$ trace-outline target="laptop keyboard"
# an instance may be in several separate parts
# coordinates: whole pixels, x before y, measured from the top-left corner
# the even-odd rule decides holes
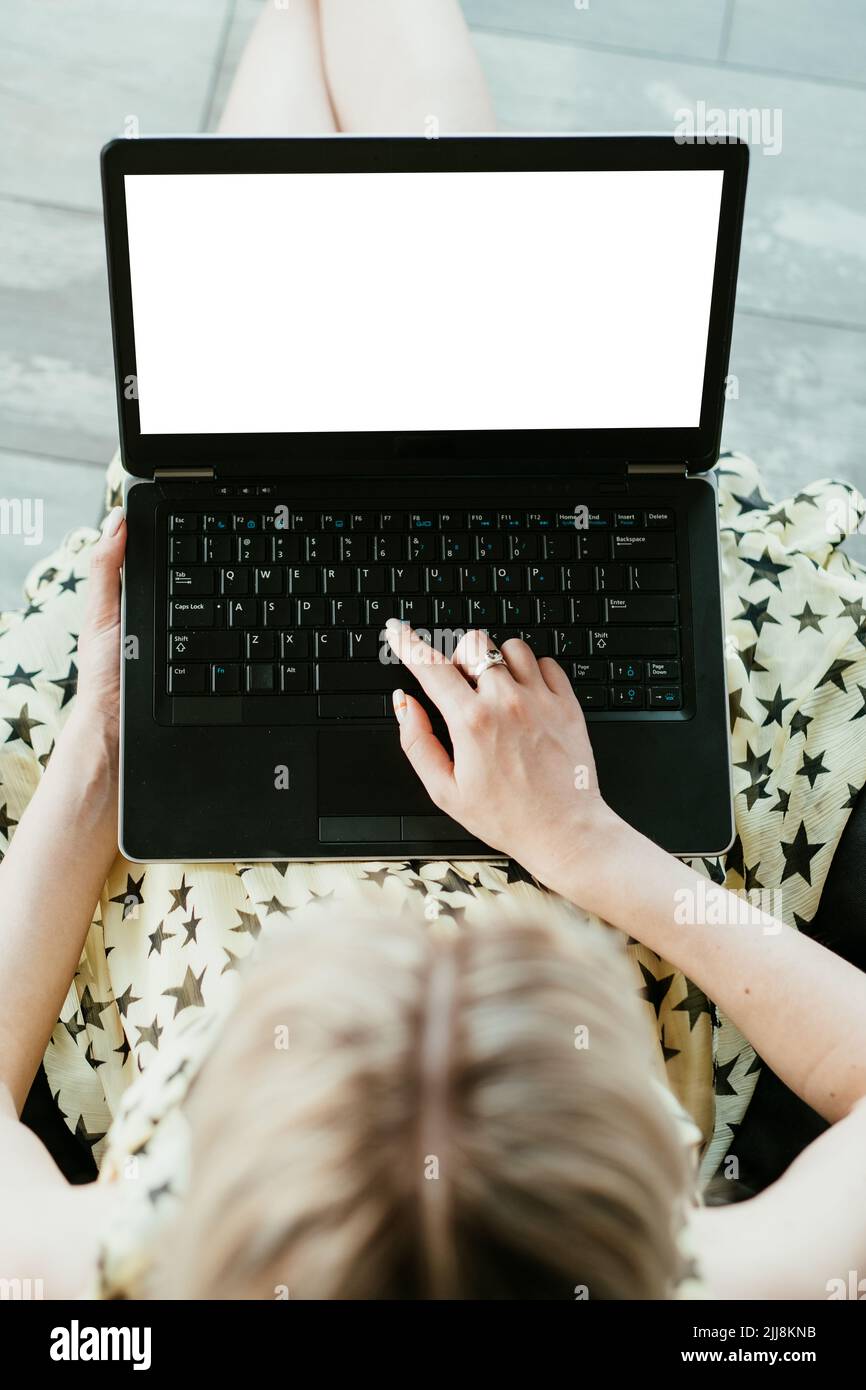
[[[539,656],[553,656],[564,668],[584,710],[608,715],[642,711],[647,717],[682,708],[681,640],[675,525],[672,510],[578,510],[443,511],[439,510],[299,511],[256,497],[246,504],[204,510],[183,504],[158,523],[167,526],[167,617],[164,692],[169,697],[231,701],[239,721],[309,722],[390,717],[392,689],[418,689],[409,670],[392,658],[382,631],[390,616],[408,620],[450,655],[462,631],[483,627],[498,645],[521,636]]]

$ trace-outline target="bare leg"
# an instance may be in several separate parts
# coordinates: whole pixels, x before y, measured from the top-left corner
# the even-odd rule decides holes
[[[325,67],[333,107],[341,131],[370,133],[391,132],[430,134],[433,120],[435,133],[487,131],[495,127],[492,105],[458,0],[319,0]]]
[[[323,69],[318,9],[314,0],[266,0],[240,60],[218,129],[225,134],[262,136],[334,132],[336,125]]]

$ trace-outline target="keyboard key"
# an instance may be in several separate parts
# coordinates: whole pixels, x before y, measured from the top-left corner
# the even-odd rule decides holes
[[[238,538],[237,545],[238,562],[254,564],[266,562],[269,557],[270,543],[269,538],[263,535],[244,536]]]
[[[377,562],[384,563],[399,561],[405,557],[405,548],[402,536],[396,535],[379,535],[374,538],[374,552],[373,557]]]
[[[361,629],[348,632],[349,659],[359,661],[374,661],[380,656],[380,642],[378,634],[372,629]]]
[[[531,511],[527,513],[527,529],[532,530],[547,530],[552,528],[554,524],[554,513],[549,511]]]
[[[221,625],[223,614],[223,604],[205,599],[195,600],[191,600],[171,602],[169,610],[169,628],[188,627],[212,627]]]
[[[170,660],[183,658],[189,661],[204,660],[229,660],[239,658],[241,654],[241,633],[224,630],[202,630],[193,629],[170,632],[168,642]]]
[[[400,599],[400,618],[412,624],[416,629],[420,627],[425,628],[431,623],[431,601],[424,597],[414,597]]]
[[[232,529],[232,515],[228,512],[220,512],[212,514],[206,514],[203,519],[203,524],[205,532],[212,533],[230,533]]]
[[[171,570],[171,594],[186,594],[203,595],[215,593],[215,575],[213,569],[196,567],[192,568],[181,567]]]
[[[565,623],[568,619],[567,605],[570,601],[559,595],[536,599],[536,621],[539,625],[546,626]],[[597,600],[578,600],[572,601],[577,605],[584,602],[597,604]],[[598,617],[598,613],[593,613],[591,620],[596,621]],[[578,616],[575,621],[590,621]]]
[[[302,598],[297,600],[298,613],[297,620],[300,626],[324,627],[328,620],[326,600],[322,598]]]
[[[356,583],[358,592],[363,595],[384,593],[386,573],[384,567],[362,567],[356,573]]]
[[[301,661],[307,659],[310,654],[310,633],[298,630],[280,632],[280,655],[285,659]]]
[[[218,536],[204,536],[204,558],[206,563],[227,564],[236,556],[236,548],[231,536],[216,535]]]
[[[629,708],[638,709],[643,708],[643,688],[637,685],[615,685],[611,687],[612,703],[614,708]]]
[[[199,530],[200,518],[199,513],[175,513],[170,518],[170,529],[174,532],[190,532]]]
[[[245,533],[258,531],[262,530],[263,514],[243,512],[234,514],[234,528],[235,532],[241,532]]]
[[[628,573],[626,565],[619,563],[606,563],[595,567],[595,587],[598,592],[604,593],[612,591],[621,591],[626,589]]]
[[[241,686],[241,666],[237,664],[217,664],[211,667],[211,687],[214,694],[235,694],[240,692]]]
[[[608,658],[633,655],[637,657],[652,655],[664,656],[675,655],[677,651],[678,637],[676,628],[641,628],[613,626],[613,627],[589,630],[590,655]]]
[[[507,531],[519,530],[525,526],[525,520],[524,513],[519,511],[500,511],[498,514],[498,523],[499,529]]]
[[[610,662],[611,676],[612,680],[619,682],[639,682],[643,680],[644,672],[644,663],[638,661]]]
[[[616,528],[629,529],[638,529],[644,525],[644,516],[642,511],[628,510],[624,511],[617,511],[615,515]]]
[[[281,533],[271,537],[271,558],[275,564],[285,564],[299,562],[302,557],[302,540],[300,536],[289,533]]]
[[[522,629],[520,636],[529,645],[536,657],[552,655],[552,633],[547,629],[534,628]]]
[[[570,533],[562,531],[554,531],[543,536],[543,559],[548,560],[571,560],[575,554],[575,539]]]
[[[284,571],[279,567],[269,567],[255,569],[255,593],[260,594],[274,595],[284,593]]]
[[[454,567],[449,566],[437,567],[428,567],[425,571],[425,585],[428,593],[437,595],[454,592],[456,583],[456,572]]]
[[[395,567],[391,570],[390,583],[392,592],[399,594],[406,593],[417,593],[421,587],[420,578],[420,569],[417,565]]]
[[[276,687],[274,666],[259,663],[247,665],[245,679],[247,694],[270,694],[275,692]]]
[[[313,600],[297,600],[286,597],[277,597],[261,601],[262,624],[268,628],[294,628],[296,624],[298,603]],[[315,600],[321,604],[324,614],[324,600]]]
[[[403,514],[389,511],[380,512],[379,525],[380,529],[386,532],[404,531],[405,525]]]
[[[334,625],[339,627],[356,626],[360,624],[362,620],[361,600],[354,598],[342,598],[331,600],[331,619]]]
[[[386,714],[386,697],[382,695],[362,693],[358,694],[328,695],[319,696],[318,705],[319,717],[327,719],[380,718]]]
[[[649,687],[649,702],[651,708],[680,708],[682,703],[680,687],[675,686],[659,685]]]
[[[494,597],[482,597],[466,599],[466,615],[468,627],[485,629],[497,621],[497,601]]]
[[[513,560],[534,560],[540,558],[540,537],[534,533],[516,533],[508,536],[509,557]]]
[[[250,581],[251,571],[247,568],[229,568],[220,571],[220,593],[227,595],[245,595],[251,592],[251,585]]]
[[[339,536],[339,561],[346,563],[362,564],[371,558],[370,538],[366,535],[355,533]]]
[[[287,572],[288,586],[291,594],[296,596],[301,595],[311,595],[317,592],[318,571],[312,567],[292,567]]]
[[[673,564],[639,564],[632,566],[630,572],[632,589],[651,592],[660,591],[669,593],[674,591],[676,587],[675,568]]]
[[[326,567],[323,572],[323,584],[324,592],[329,595],[344,594],[349,594],[353,589],[351,569],[347,566]]]
[[[471,540],[469,534],[449,534],[442,537],[441,545],[442,551],[442,558],[447,561],[465,561],[470,559],[471,552],[470,548]]]
[[[466,517],[463,511],[450,510],[438,512],[438,520],[440,529],[444,531],[463,531],[466,527]]]
[[[246,655],[248,660],[255,661],[273,661],[277,654],[277,633],[272,632],[246,632]]]
[[[617,560],[674,559],[674,536],[672,532],[657,531],[649,532],[638,532],[618,531],[613,534],[613,558]]]
[[[479,533],[475,537],[475,558],[483,561],[494,561],[503,559],[505,555],[505,539],[499,534],[494,533],[489,535]]]
[[[385,598],[372,598],[366,600],[366,620],[367,624],[375,627],[380,631],[384,628],[385,624],[390,618],[399,616],[397,609],[398,601],[390,596]]]
[[[574,681],[578,683],[603,681],[606,677],[605,663],[601,661],[577,661],[572,664],[570,673]]]
[[[517,565],[494,566],[493,573],[493,586],[496,593],[520,592],[523,586],[522,567]]]
[[[585,636],[582,630],[575,628],[558,629],[555,636],[556,655],[562,658],[580,656],[585,652]]]
[[[315,655],[318,660],[325,659],[345,659],[348,653],[348,637],[345,631],[330,629],[326,629],[315,633]]]
[[[337,552],[336,539],[333,534],[307,535],[305,549],[305,558],[308,563],[315,564],[321,564],[328,563],[334,560]]]
[[[351,526],[354,531],[365,532],[369,532],[376,529],[376,513],[370,510],[364,511],[356,511],[352,512],[350,518]]]
[[[529,565],[527,569],[527,580],[529,591],[533,593],[546,592],[554,592],[559,588],[557,567],[553,565]]]
[[[608,559],[610,555],[610,536],[602,531],[601,533],[580,533],[578,537],[578,554],[581,561],[602,561]]]
[[[680,665],[677,660],[671,661],[647,661],[647,680],[652,681],[661,681],[671,683],[679,682],[680,675]]]
[[[662,510],[646,510],[646,524],[648,528],[652,527],[659,528],[669,528],[674,526],[674,512],[666,509]]]
[[[197,694],[204,693],[207,688],[207,667],[203,665],[175,664],[168,667],[168,678],[167,687],[170,694]]]
[[[561,567],[561,581],[563,591],[567,593],[580,593],[592,591],[592,571],[590,565],[571,565]]]
[[[579,595],[571,599],[572,619],[573,623],[584,623],[599,622],[602,616],[601,611],[601,600],[594,596],[587,596]]]
[[[349,512],[323,512],[321,515],[321,527],[324,532],[349,530],[350,519]]]
[[[515,626],[519,627],[531,623],[533,616],[533,600],[527,596],[523,595],[504,599],[501,605],[502,621],[507,626]]]
[[[607,621],[622,621],[644,623],[675,623],[677,615],[677,602],[674,596],[669,595],[633,594],[609,597],[605,600]]]
[[[489,586],[490,574],[488,569],[479,565],[459,566],[460,586],[461,591],[465,593],[474,593],[487,592]]]
[[[409,514],[409,527],[410,531],[424,531],[433,530],[436,524],[436,515],[432,512],[414,512]]]
[[[409,559],[413,561],[431,561],[438,558],[439,541],[437,536],[421,533],[414,533],[408,537],[408,549]]]
[[[312,667],[307,664],[291,662],[282,664],[280,668],[280,689],[285,694],[303,694],[311,690]]]
[[[256,603],[253,598],[228,600],[227,605],[228,623],[230,627],[248,627],[255,626],[257,618],[256,611]]]
[[[496,514],[492,511],[470,511],[468,517],[468,525],[470,530],[493,530],[496,526]]]
[[[194,564],[199,556],[199,538],[195,535],[180,535],[171,537],[171,564]]]
[[[605,708],[607,703],[606,689],[602,686],[574,684],[573,690],[582,708],[590,710]]]

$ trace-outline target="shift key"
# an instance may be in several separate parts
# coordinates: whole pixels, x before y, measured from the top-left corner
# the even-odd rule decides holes
[[[606,628],[593,628],[589,632],[590,655],[611,658],[621,656],[635,657],[658,656],[676,656],[677,648],[677,628],[621,627],[617,625]]]

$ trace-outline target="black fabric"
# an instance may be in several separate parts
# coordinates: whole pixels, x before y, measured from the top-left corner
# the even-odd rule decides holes
[[[825,1121],[782,1083],[769,1068],[764,1065],[752,1099],[729,1153],[739,1159],[740,1192],[744,1197],[763,1189],[775,1180],[808,1144],[829,1127]],[[859,968],[866,971],[866,918],[862,888],[866,881],[866,788],[860,791],[836,850],[813,922],[799,925],[806,933]]]
[[[97,1169],[90,1147],[72,1133],[62,1118],[60,1111],[50,1091],[44,1069],[41,1065],[29,1093],[20,1118],[41,1140],[68,1181],[77,1184],[93,1181],[97,1176]]]

